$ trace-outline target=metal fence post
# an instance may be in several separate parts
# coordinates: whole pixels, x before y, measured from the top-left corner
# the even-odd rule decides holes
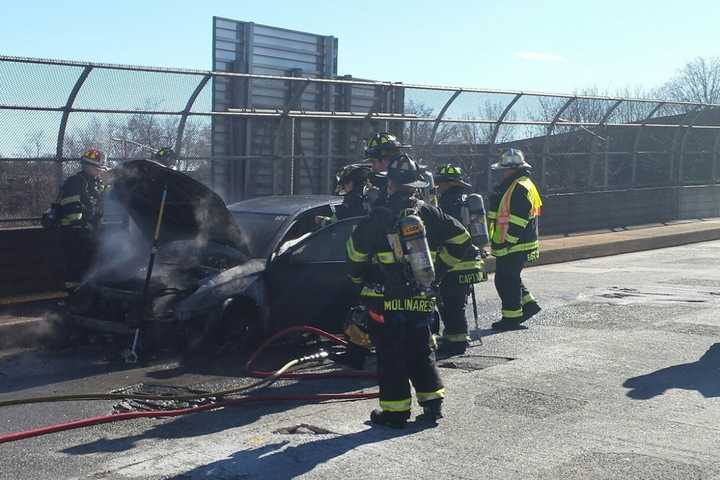
[[[449,108],[462,92],[464,90],[460,89],[453,93],[453,94],[446,102],[435,119],[430,137],[427,144],[429,148],[430,152],[430,159],[432,159],[432,149],[435,142],[436,135],[440,124],[445,114]]]
[[[633,142],[632,159],[632,166],[631,181],[633,186],[637,185],[637,171],[639,156],[638,149],[640,145],[640,140],[648,122],[667,102],[662,101],[657,103],[642,121],[641,125],[638,129]]]
[[[64,109],[59,128],[56,146],[57,176],[58,178],[58,189],[62,185],[63,179],[62,164],[64,157],[64,145],[66,129],[69,116],[72,110],[73,105],[79,91],[93,69],[94,66],[86,65],[74,85],[69,95]]]
[[[562,114],[579,98],[574,96],[567,99],[567,100],[556,113],[548,126],[545,140],[543,144],[543,148],[541,162],[540,181],[541,189],[544,190],[547,188],[547,161],[550,156],[549,142],[554,130],[555,126],[560,119]]]
[[[611,135],[611,131],[607,128],[607,137],[605,140],[605,151],[603,157],[604,161],[603,162],[604,169],[603,174],[603,187],[607,190],[609,181],[609,154]],[[604,126],[608,121],[610,117],[614,112],[625,100],[623,99],[619,99],[612,105],[608,109],[599,122],[598,126]],[[597,140],[597,136],[594,136],[591,142],[591,166],[590,171],[591,179],[587,186],[592,187],[592,176],[594,169],[592,166],[594,164],[593,153],[592,151]]]
[[[290,161],[290,175],[289,194],[294,195],[295,169],[295,120],[294,116],[291,120],[291,138]]]
[[[194,90],[188,100],[181,114],[182,115],[178,125],[175,144],[175,151],[178,156],[182,156],[182,145],[185,128],[188,116],[197,98],[212,76],[208,74],[203,77]]]
[[[687,151],[687,140],[690,134],[695,123],[699,120],[702,115],[706,110],[702,107],[699,107],[691,119],[686,126],[681,142],[679,158],[678,163],[678,182],[681,183],[684,181],[684,169]]]
[[[493,157],[493,146],[495,145],[499,131],[507,116],[511,110],[524,94],[521,92],[516,94],[504,109],[495,123],[488,142],[488,160],[486,168],[487,168],[487,184],[486,186],[488,194],[493,191],[493,181],[492,172],[490,167]]]

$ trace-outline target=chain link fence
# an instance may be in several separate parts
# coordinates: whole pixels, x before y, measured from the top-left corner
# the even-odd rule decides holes
[[[446,161],[462,165],[478,192],[488,192],[493,182],[489,166],[506,147],[523,148],[544,193],[577,192],[662,186],[717,183],[720,148],[720,105],[649,99],[615,98],[364,81],[348,78],[309,78],[294,70],[280,76],[96,64],[0,56],[0,227],[32,224],[56,197],[63,180],[79,169],[78,158],[82,151],[93,146],[107,153],[111,165],[148,156],[148,151],[137,144],[173,148],[181,156],[177,168],[213,188],[228,201],[269,194],[331,193],[336,170],[347,163],[363,161],[363,139],[375,130],[388,130],[414,146],[410,154],[431,168]],[[216,94],[232,99],[233,108],[214,109]]]

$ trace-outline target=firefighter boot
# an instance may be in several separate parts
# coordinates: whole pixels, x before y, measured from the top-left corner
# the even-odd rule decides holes
[[[525,320],[523,318],[517,319],[513,319],[503,318],[499,321],[495,322],[491,324],[491,329],[501,331],[518,330],[525,329],[528,328],[520,324]]]
[[[436,423],[438,419],[443,418],[442,409],[442,399],[435,399],[424,402],[422,405],[423,409],[423,413],[415,418],[417,420],[425,422]]]
[[[437,354],[447,356],[461,355],[465,353],[469,343],[467,340],[459,341],[451,341],[441,337],[438,342]]]
[[[386,426],[393,428],[404,428],[410,416],[410,412],[397,412],[385,411],[380,409],[376,409],[371,412],[370,421],[374,424]]]
[[[531,318],[542,310],[540,306],[534,301],[530,301],[532,302],[527,303],[522,307],[523,311],[523,320],[527,320]]]

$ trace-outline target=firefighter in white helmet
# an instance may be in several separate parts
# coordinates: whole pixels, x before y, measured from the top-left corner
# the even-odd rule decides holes
[[[491,165],[491,169],[501,173],[500,181],[490,198],[490,207],[487,214],[492,256],[496,258],[495,286],[502,303],[500,320],[492,324],[492,328],[498,330],[508,330],[522,328],[521,324],[539,312],[540,307],[533,296],[522,282],[521,273],[525,264],[536,260],[539,255],[538,218],[541,213],[542,201],[538,189],[530,178],[531,165],[525,161],[523,151],[512,148],[503,153],[499,161]]]

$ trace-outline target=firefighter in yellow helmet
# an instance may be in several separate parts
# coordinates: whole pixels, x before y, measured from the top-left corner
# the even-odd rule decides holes
[[[367,190],[368,203],[373,207],[385,205],[387,198],[387,174],[390,163],[395,159],[406,149],[410,147],[401,143],[395,136],[387,132],[377,132],[370,137],[366,142],[365,155],[371,161],[372,170],[369,180],[371,188]]]
[[[440,300],[439,309],[444,328],[439,347],[439,352],[455,355],[464,353],[469,344],[468,325],[466,314],[466,304],[473,284],[478,283],[484,280],[482,259],[478,247],[467,251],[466,257],[448,272],[440,287]],[[466,207],[467,192],[473,187],[465,181],[462,169],[458,166],[447,164],[439,167],[436,172],[435,179],[438,189],[439,201],[439,208],[446,214],[451,216],[462,223],[463,219],[462,211]]]
[[[164,147],[154,152],[151,158],[155,161],[169,168],[175,168],[177,161],[177,155],[173,149],[169,147]]]
[[[490,208],[488,212],[488,228],[491,244],[491,253],[496,259],[495,286],[501,300],[501,320],[492,324],[492,328],[498,330],[508,330],[521,328],[521,324],[542,310],[533,296],[522,282],[521,273],[525,264],[536,260],[539,255],[538,218],[541,213],[542,201],[538,189],[530,178],[531,165],[527,163],[521,150],[512,148],[503,153],[499,161],[491,165],[491,169],[502,173],[501,179],[490,199]]]
[[[66,266],[65,285],[67,289],[71,290],[78,286],[87,270],[91,265],[97,251],[98,239],[101,221],[104,212],[103,203],[103,194],[107,188],[102,179],[102,173],[107,171],[103,153],[95,149],[88,149],[80,156],[81,171],[69,177],[61,187],[60,198],[60,212],[61,241],[64,253]]]

